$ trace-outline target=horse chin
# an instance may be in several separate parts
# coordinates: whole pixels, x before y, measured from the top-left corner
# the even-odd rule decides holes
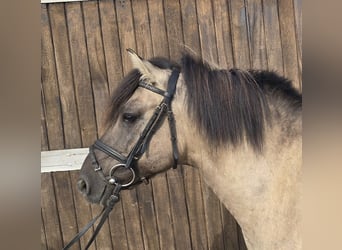
[[[89,203],[98,204],[102,204],[102,200],[106,198],[103,197],[107,196],[105,194],[106,189],[105,187],[101,193],[94,196],[95,195],[89,195],[83,194],[83,195],[85,198]]]
[[[110,193],[108,194],[104,193],[101,198],[99,202],[97,203],[105,207],[107,206],[107,201],[110,195]]]

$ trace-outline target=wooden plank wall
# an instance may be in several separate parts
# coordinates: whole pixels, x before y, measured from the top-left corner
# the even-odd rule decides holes
[[[201,55],[206,59],[223,67],[255,68],[276,70],[293,80],[297,88],[301,90],[301,34],[301,0],[133,0],[119,1],[102,0],[82,2],[41,4],[41,150],[48,150],[87,147],[102,133],[103,115],[108,99],[120,80],[131,69],[125,48],[134,48],[142,57],[163,56],[178,61],[184,46]],[[234,219],[202,181],[195,169],[184,167],[159,175],[148,185],[142,185],[133,190],[123,192],[121,201],[115,208],[91,249],[242,249],[246,249],[240,230]],[[75,189],[78,171],[41,173],[41,249],[60,249],[92,218],[100,211],[100,207],[88,204]],[[74,249],[83,248],[90,236],[90,232]]]

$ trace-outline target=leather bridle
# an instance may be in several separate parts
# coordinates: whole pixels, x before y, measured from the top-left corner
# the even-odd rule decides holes
[[[100,214],[87,224],[63,249],[68,249],[84,235],[93,224],[102,216],[92,236],[86,245],[85,249],[89,248],[109,214],[120,198],[119,194],[122,189],[129,188],[145,180],[148,177],[139,177],[136,173],[135,164],[145,152],[148,146],[150,140],[167,115],[170,130],[174,163],[173,164],[173,168],[177,167],[179,155],[177,144],[177,138],[175,120],[171,105],[176,88],[176,86],[180,72],[178,68],[173,68],[171,75],[168,81],[167,90],[165,91],[143,81],[139,81],[139,86],[153,92],[163,96],[161,103],[157,106],[152,116],[146,125],[143,131],[140,135],[137,141],[127,156],[124,155],[115,149],[104,143],[100,140],[96,140],[94,144],[89,149],[89,154],[94,167],[94,171],[98,173],[100,177],[106,184],[106,188],[113,190]],[[98,161],[95,154],[95,149],[101,151],[119,162],[110,169],[108,176],[103,173],[103,170]],[[119,168],[123,168],[127,169],[131,172],[132,176],[130,180],[124,183],[120,183],[120,181],[115,178],[115,173]]]

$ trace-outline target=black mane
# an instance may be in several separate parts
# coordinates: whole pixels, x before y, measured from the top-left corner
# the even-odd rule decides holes
[[[221,145],[225,144],[236,146],[245,139],[256,151],[261,151],[263,145],[265,124],[269,116],[269,111],[267,101],[267,95],[278,95],[289,101],[293,108],[301,108],[301,96],[292,86],[290,81],[277,75],[276,73],[267,71],[254,71],[256,70],[245,71],[237,69],[225,70],[212,69],[205,63],[186,54],[182,60],[182,71],[187,91],[188,112],[197,123],[202,133],[206,135],[210,143],[214,145]]]
[[[221,70],[213,69],[201,60],[196,59],[189,55],[184,55],[182,59],[181,69],[187,90],[187,98],[188,112],[193,120],[197,122],[200,132],[208,138],[208,142],[215,146],[224,145],[238,145],[245,139],[256,151],[261,151],[263,145],[265,124],[268,118],[269,111],[267,101],[267,96],[273,95],[286,100],[293,109],[301,109],[302,98],[298,91],[294,89],[289,80],[269,71],[258,71],[252,70],[246,71],[237,69],[225,70]],[[120,109],[125,102],[131,97],[138,85],[141,75],[137,70],[133,70],[124,78],[112,97],[111,108],[107,121],[112,122],[116,120]],[[170,69],[178,65],[166,59],[160,58],[150,59],[151,63],[163,69]]]

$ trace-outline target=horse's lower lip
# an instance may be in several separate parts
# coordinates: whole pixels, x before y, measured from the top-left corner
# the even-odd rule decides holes
[[[107,201],[109,196],[105,195],[102,195],[101,200],[100,198],[99,204],[103,206],[107,206]]]
[[[98,202],[97,203],[104,206],[107,206],[107,201],[110,196],[112,193],[113,189],[111,187],[107,186],[104,189],[102,194]]]
[[[89,203],[97,204],[104,205],[104,207],[109,196],[107,192],[106,193],[107,188],[105,187],[104,186],[102,193],[98,195],[93,194],[89,194],[89,195],[83,193],[83,195]]]

